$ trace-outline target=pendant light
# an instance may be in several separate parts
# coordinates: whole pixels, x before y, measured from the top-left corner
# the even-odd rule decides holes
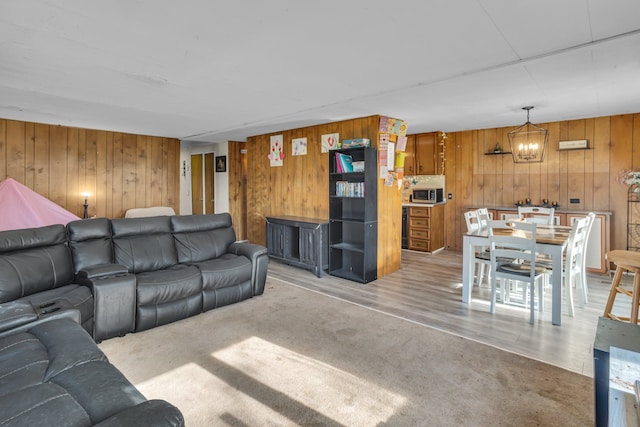
[[[508,138],[514,162],[517,163],[527,163],[542,162],[548,138],[548,131],[530,122],[529,117],[530,110],[534,108],[533,105],[521,108],[527,111],[527,120],[525,124],[514,130],[508,133]]]

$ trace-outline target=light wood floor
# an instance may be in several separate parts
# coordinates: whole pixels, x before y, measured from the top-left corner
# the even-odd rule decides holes
[[[602,313],[611,283],[610,275],[588,275],[589,303],[582,309],[575,303],[575,317],[569,317],[563,303],[562,326],[552,326],[551,321],[551,289],[545,292],[545,312],[537,314],[535,325],[529,324],[529,309],[498,304],[495,315],[488,313],[490,290],[486,284],[481,287],[474,287],[472,304],[462,304],[462,254],[454,251],[443,251],[433,255],[403,250],[401,269],[385,277],[364,285],[328,275],[318,278],[311,272],[271,260],[268,274],[270,278],[309,289],[398,317],[538,360],[589,376],[593,376],[593,341],[598,318]],[[311,292],[309,298],[315,297]]]

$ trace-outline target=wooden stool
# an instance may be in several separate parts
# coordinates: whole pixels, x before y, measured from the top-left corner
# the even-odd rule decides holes
[[[638,324],[638,315],[640,303],[640,252],[629,251],[625,250],[614,250],[607,253],[607,257],[608,261],[615,263],[616,267],[615,273],[610,291],[604,312],[603,317],[623,321],[628,321],[634,324]],[[616,296],[619,292],[631,297],[631,312],[630,317],[620,317],[616,316],[611,312],[613,307]],[[630,291],[620,286],[622,275],[625,270],[634,273],[633,289]]]

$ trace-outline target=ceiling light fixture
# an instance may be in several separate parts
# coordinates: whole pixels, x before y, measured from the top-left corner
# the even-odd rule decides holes
[[[525,163],[542,162],[545,149],[547,144],[548,136],[548,131],[530,122],[529,117],[530,110],[534,108],[533,105],[521,108],[527,111],[527,122],[518,128],[508,133],[508,137],[513,159],[515,163]]]

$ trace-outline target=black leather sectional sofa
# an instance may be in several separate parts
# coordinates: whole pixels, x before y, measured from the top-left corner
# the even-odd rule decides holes
[[[155,327],[263,294],[268,266],[267,249],[260,245],[236,241],[229,214],[116,219],[99,218],[37,228],[0,232],[0,415],[0,425],[38,425],[26,416],[37,416],[85,413],[63,425],[182,425],[180,412],[166,402],[148,402],[108,362],[94,342]],[[30,371],[31,378],[13,374]],[[26,402],[24,407],[11,404],[15,401]],[[154,423],[146,424],[144,420],[148,415]],[[34,375],[32,365],[40,368]]]

